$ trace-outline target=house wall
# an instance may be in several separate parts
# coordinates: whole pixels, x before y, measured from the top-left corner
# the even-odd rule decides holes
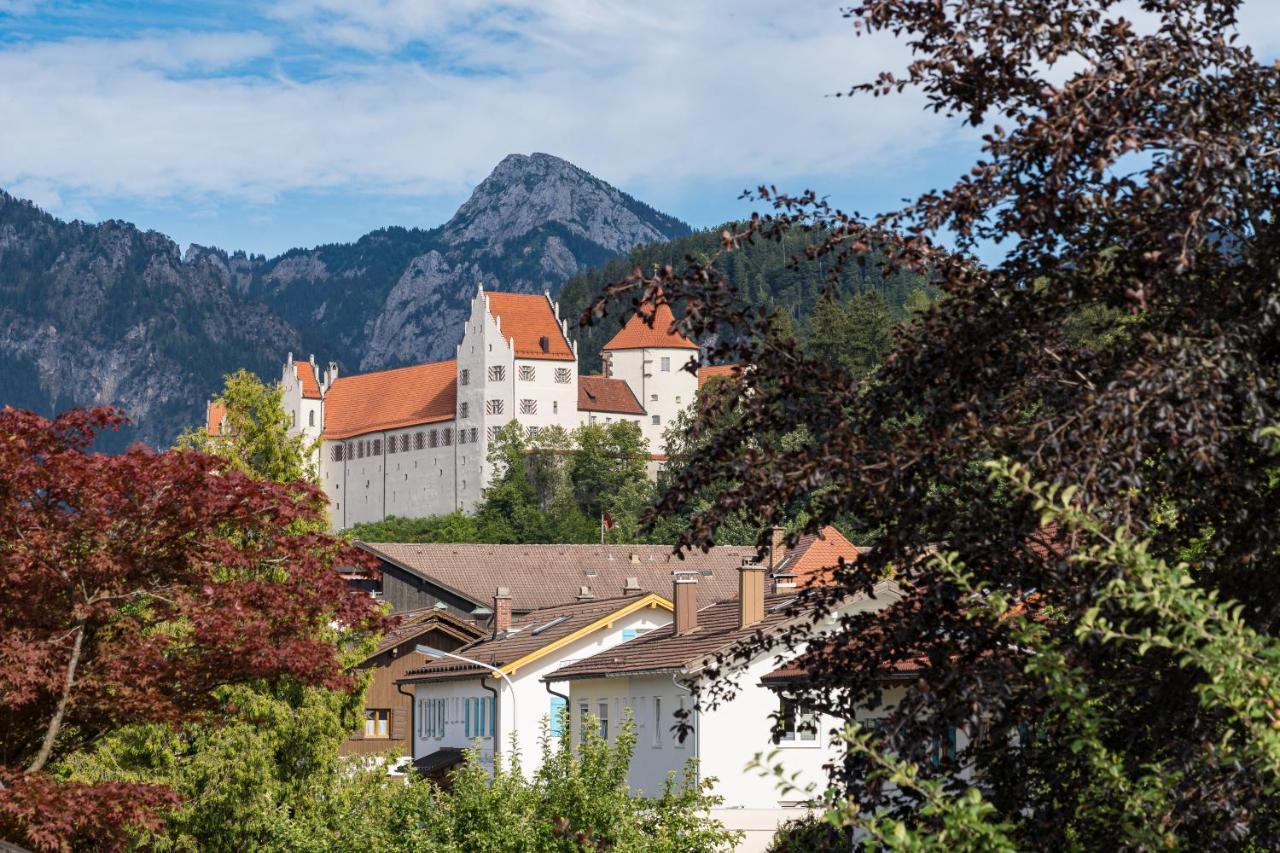
[[[682,411],[693,403],[697,389],[697,376],[682,369],[691,360],[697,360],[697,350],[672,348],[648,348],[631,350],[616,350],[609,353],[609,374],[627,382],[646,413],[640,422],[643,435],[648,440],[651,453],[664,453],[663,432]],[[668,369],[662,369],[665,358]]]
[[[403,569],[384,561],[380,561],[381,578],[380,587],[383,600],[390,605],[393,613],[430,607],[443,603],[451,614],[467,619],[474,619],[472,613],[477,605]]]
[[[488,687],[499,686],[497,738],[502,750],[510,749],[512,731],[516,731],[522,766],[529,775],[541,766],[539,741],[544,721],[549,720],[552,697],[542,679],[564,665],[606,650],[623,642],[624,633],[631,631],[639,633],[670,623],[671,612],[661,607],[646,607],[563,647],[511,675],[515,702],[512,710],[512,690],[502,680],[486,679]],[[422,757],[444,747],[467,748],[473,744],[465,737],[465,716],[461,699],[492,697],[492,693],[482,687],[478,677],[467,680],[419,683],[415,685],[415,697],[420,700],[446,699],[446,725],[442,737],[424,738],[421,731],[414,732],[414,758]],[[480,739],[481,759],[492,767],[494,739],[486,736]],[[551,683],[551,689],[566,694],[565,684]]]

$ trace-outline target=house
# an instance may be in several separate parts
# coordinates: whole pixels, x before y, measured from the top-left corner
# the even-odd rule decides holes
[[[663,459],[663,430],[693,402],[707,369],[707,377],[731,374],[725,367],[683,370],[689,362],[699,363],[699,346],[674,329],[672,310],[665,304],[653,309],[652,327],[635,313],[603,350],[604,374],[579,376],[577,349],[550,295],[492,292],[478,286],[453,359],[347,376],[332,361],[322,370],[314,360],[287,359],[282,372],[282,400],[293,432],[317,443],[316,464],[335,530],[392,516],[419,517],[475,508],[489,480],[488,445],[500,428],[515,420],[531,435],[552,425],[571,430],[583,424],[627,422],[637,424],[652,452],[651,469]],[[211,435],[220,433],[224,412],[211,402],[206,425]]]
[[[517,736],[523,766],[530,774],[540,766],[539,739],[544,722],[552,726],[551,735],[558,736],[558,713],[568,699],[546,675],[572,661],[589,657],[670,623],[672,606],[668,600],[651,592],[584,600],[526,611],[515,617],[511,591],[500,587],[493,598],[493,627],[490,635],[458,649],[454,654],[406,671],[396,684],[414,696],[412,734],[414,765],[425,775],[439,777],[462,760],[462,750],[478,743],[482,762],[492,766],[494,753],[509,749],[513,731]]]
[[[488,620],[491,590],[498,585],[511,590],[517,614],[571,600],[612,597],[642,591],[666,596],[671,590],[671,571],[680,568],[698,571],[700,595],[707,601],[719,601],[737,596],[739,565],[758,556],[755,546],[715,546],[705,552],[697,550],[675,557],[669,545],[516,545],[377,543],[355,543],[381,561],[377,593],[397,611],[440,606],[463,618]],[[786,548],[784,530],[775,528],[763,560],[773,576],[782,586],[828,582],[830,568],[841,558],[854,562],[861,551],[831,526],[818,533],[800,538],[792,549]]]
[[[480,638],[486,632],[473,622],[461,619],[444,611],[429,608],[399,614],[399,623],[386,634],[372,654],[360,663],[357,668],[373,672],[366,694],[364,727],[341,743],[340,753],[344,755],[363,755],[393,753],[408,755],[411,747],[408,738],[411,728],[412,697],[397,690],[396,681],[408,670],[423,663],[427,660],[413,650],[418,643],[450,651]]]
[[[546,675],[547,682],[567,682],[570,706],[575,726],[591,715],[613,721],[628,713],[635,719],[638,740],[628,779],[633,790],[657,795],[669,773],[678,772],[690,758],[697,758],[700,775],[716,777],[715,792],[725,798],[724,808],[716,813],[729,827],[748,831],[748,849],[761,849],[781,821],[798,816],[806,804],[781,797],[773,780],[744,770],[752,756],[780,748],[784,765],[800,784],[825,782],[824,764],[839,756],[824,734],[842,723],[812,713],[761,679],[806,648],[787,649],[780,636],[788,629],[809,622],[814,612],[808,596],[798,588],[769,591],[766,566],[748,562],[739,567],[739,593],[736,599],[698,606],[699,579],[696,572],[674,572],[674,623],[599,654],[569,664]],[[873,596],[853,595],[820,622],[808,643],[820,643],[842,614],[880,609],[897,600],[899,593],[891,580],[878,583]],[[713,675],[718,658],[731,655],[719,677],[732,677],[738,686],[735,697],[712,708],[698,706],[691,693]],[[755,634],[780,640],[745,660],[732,660],[732,651]],[[677,725],[683,718],[690,729],[682,739]]]

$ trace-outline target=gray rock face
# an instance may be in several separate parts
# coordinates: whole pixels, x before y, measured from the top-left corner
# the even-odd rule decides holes
[[[221,388],[223,374],[245,367],[273,382],[288,351],[338,360],[348,373],[453,357],[476,285],[518,292],[556,292],[567,279],[641,243],[664,241],[690,232],[686,225],[654,210],[564,160],[544,154],[512,155],[506,157],[445,226],[430,231],[390,228],[370,233],[355,243],[292,251],[273,259],[193,245],[182,255],[173,240],[115,220],[95,225],[61,222],[0,190],[0,365],[0,405],[10,404],[52,414],[75,405],[110,404],[124,408],[136,426],[103,446],[118,448],[137,438],[163,448],[183,429],[204,422],[204,402]]]

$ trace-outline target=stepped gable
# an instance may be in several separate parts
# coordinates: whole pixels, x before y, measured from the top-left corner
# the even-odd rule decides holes
[[[698,389],[701,390],[706,383],[713,379],[724,377],[735,379],[741,376],[741,365],[737,364],[727,364],[725,365],[720,365],[701,367],[698,370]]]
[[[309,361],[294,361],[297,370],[297,374],[300,382],[303,397],[309,399],[321,399],[322,396],[313,366]]]
[[[578,383],[578,410],[643,416],[645,411],[625,380],[612,378],[601,375],[580,375]]]
[[[574,361],[576,357],[566,338],[547,295],[524,294],[486,291],[489,311],[499,322],[503,336],[513,341],[515,355],[519,358]]]
[[[442,361],[338,378],[333,383],[324,399],[324,438],[332,440],[348,438],[369,432],[453,420],[455,416],[457,371],[455,360]]]
[[[624,326],[609,342],[602,347],[603,351],[633,349],[658,348],[674,348],[698,350],[698,345],[674,329],[675,319],[670,306],[664,302],[654,309],[653,323],[651,327],[639,313],[633,313]]]

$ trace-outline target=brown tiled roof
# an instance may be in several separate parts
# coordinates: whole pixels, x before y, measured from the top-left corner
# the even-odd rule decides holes
[[[839,566],[839,559],[843,558],[848,564],[856,561],[863,550],[854,545],[833,526],[828,525],[816,534],[810,534],[800,538],[789,552],[785,561],[779,569],[795,576],[798,586],[829,585],[835,568]]]
[[[699,592],[707,601],[731,598],[738,593],[738,569],[744,559],[755,559],[756,549],[750,546],[717,546],[707,552],[693,551],[682,560],[673,556],[671,545],[604,545],[536,544],[529,545],[356,543],[374,555],[485,607],[489,605],[496,586],[509,587],[517,613],[573,600],[585,585],[598,599],[621,594],[629,578],[636,578],[641,591],[671,596],[673,569],[700,569]]]
[[[220,437],[222,434],[222,422],[226,415],[226,404],[214,401],[209,403],[207,409],[207,418],[206,431],[210,437]]]
[[[318,399],[322,397],[312,364],[308,361],[295,361],[303,398]]]
[[[697,374],[698,380],[698,389],[701,390],[705,383],[713,379],[721,377],[726,377],[735,378],[741,375],[741,366],[738,364],[728,364],[726,365],[720,365],[700,367]]]
[[[559,360],[574,360],[575,356],[556,317],[548,297],[544,295],[486,292],[490,313],[498,319],[503,336],[513,341],[515,355],[520,358]],[[543,349],[542,338],[546,338],[547,348]]]
[[[334,381],[325,397],[323,438],[342,439],[374,431],[451,420],[455,417],[456,397],[456,360],[443,361],[339,378]]]
[[[578,385],[578,409],[584,411],[593,411],[637,415],[644,415],[645,411],[627,383],[623,380],[599,375],[580,375]]]
[[[375,651],[370,654],[368,659],[383,653],[434,629],[440,629],[465,641],[473,641],[483,636],[487,631],[470,621],[462,619],[445,611],[429,608],[424,608],[395,614],[399,621],[383,637]]]
[[[699,346],[673,328],[676,321],[669,305],[662,303],[654,311],[654,321],[651,327],[638,313],[633,314],[623,327],[602,349],[609,350],[652,348],[677,348],[697,350]]]
[[[530,612],[513,621],[512,629],[499,636],[481,639],[459,649],[456,653],[499,668],[504,668],[627,608],[657,606],[669,609],[671,603],[665,598],[654,595],[634,595],[556,605]],[[488,670],[457,660],[443,658],[427,665],[407,671],[402,681],[444,680],[484,675]]]

